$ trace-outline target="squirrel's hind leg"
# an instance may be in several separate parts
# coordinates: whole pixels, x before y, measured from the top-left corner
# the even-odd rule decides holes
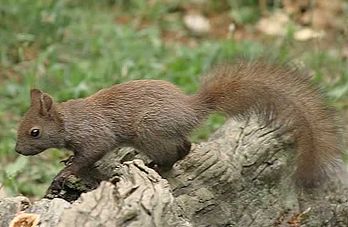
[[[184,159],[183,158],[187,155],[188,155],[191,149],[191,143],[188,139],[184,139],[182,143],[179,145],[177,147],[178,160]]]
[[[166,171],[170,170],[177,161],[183,159],[190,151],[191,147],[191,143],[188,139],[184,138],[184,139],[177,141],[179,140],[173,141],[161,141],[161,143],[153,144],[150,146],[144,146],[139,149],[140,150],[150,157],[153,161],[154,162],[149,165],[153,167],[157,166],[158,169],[162,171]]]

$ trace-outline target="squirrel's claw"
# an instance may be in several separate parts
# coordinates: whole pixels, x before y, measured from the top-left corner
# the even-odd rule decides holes
[[[67,159],[65,159],[60,161],[60,163],[62,163],[66,166],[70,166],[72,164],[74,157],[74,155],[69,156]]]

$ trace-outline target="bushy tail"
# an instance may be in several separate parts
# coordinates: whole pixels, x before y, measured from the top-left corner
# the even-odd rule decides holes
[[[287,66],[270,64],[263,61],[258,61],[250,62],[241,60],[233,64],[220,65],[207,74],[197,95],[200,102],[205,104],[208,109],[218,111],[224,112],[235,118],[242,119],[254,113],[266,121],[274,121],[285,126],[289,130],[293,133],[297,152],[296,169],[296,180],[301,184],[307,186],[317,185],[332,172],[340,168],[342,151],[339,131],[336,126],[334,113],[326,105],[318,89],[313,87],[308,76],[296,69]]]

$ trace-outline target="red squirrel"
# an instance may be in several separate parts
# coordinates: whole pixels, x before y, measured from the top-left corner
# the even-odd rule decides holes
[[[177,87],[169,82],[158,80],[137,80],[115,85],[109,88],[103,89],[88,97],[59,103],[54,101],[51,96],[37,89],[31,89],[31,106],[18,127],[16,151],[24,155],[35,155],[49,148],[66,148],[74,152],[74,157],[70,165],[60,174],[62,179],[71,174],[77,175],[82,168],[90,167],[106,153],[120,146],[131,146],[144,153],[160,167],[171,168],[174,163],[183,158],[189,153],[191,145],[187,137],[213,112],[222,112],[233,118],[241,119],[256,114],[261,120],[276,122],[286,128],[294,138],[297,154],[295,179],[303,185],[312,185],[324,178],[333,170],[337,169],[342,162],[341,156],[342,152],[339,133],[335,124],[333,112],[327,107],[317,88],[313,87],[308,76],[295,68],[259,61],[250,61],[240,60],[235,63],[217,66],[208,72],[196,94],[186,95]],[[55,187],[61,187],[61,180],[57,180]]]

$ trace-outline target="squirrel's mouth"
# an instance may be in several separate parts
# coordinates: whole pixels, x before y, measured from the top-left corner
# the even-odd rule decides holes
[[[30,150],[26,149],[22,149],[17,145],[16,144],[15,150],[17,153],[25,156],[30,156],[35,155],[41,152],[41,151]]]

